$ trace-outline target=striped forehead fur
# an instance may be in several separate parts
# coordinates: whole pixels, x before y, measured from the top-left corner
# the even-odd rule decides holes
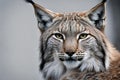
[[[70,13],[68,14],[64,14],[62,17],[62,19],[58,27],[58,31],[65,33],[67,32],[76,33],[84,31],[86,26],[88,25],[84,25],[84,21],[80,15],[81,14],[75,13]]]
[[[54,32],[52,31],[58,31],[64,34],[69,34],[69,35],[77,33],[75,34],[77,34],[81,32],[83,32],[89,30],[90,33],[95,35],[94,36],[95,38],[95,36],[99,38],[98,35],[98,31],[101,35],[101,32],[94,27],[81,17],[80,14],[76,13],[71,13],[67,14],[69,13],[62,15],[60,19],[56,19],[58,20],[54,22],[52,26],[53,27],[51,27],[47,30],[45,31],[47,32],[44,32],[42,37],[46,40],[45,41],[47,40],[49,36]]]

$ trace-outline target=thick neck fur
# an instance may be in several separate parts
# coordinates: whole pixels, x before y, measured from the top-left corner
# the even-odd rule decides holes
[[[91,71],[92,72],[84,71],[81,72],[77,71],[72,71],[71,73],[67,74],[63,77],[62,76],[61,80],[69,80],[67,79],[76,80],[119,80],[120,78],[120,54],[117,50],[112,47],[111,46],[111,51],[109,51],[114,53],[111,53],[110,57],[109,55],[110,60],[110,64],[108,69],[105,71],[101,72],[97,72]]]

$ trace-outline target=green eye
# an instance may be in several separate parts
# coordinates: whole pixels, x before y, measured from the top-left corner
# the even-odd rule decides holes
[[[58,33],[56,33],[54,34],[56,38],[60,39],[64,39],[62,34]]]
[[[80,39],[84,39],[89,35],[84,33],[80,35],[79,38]]]

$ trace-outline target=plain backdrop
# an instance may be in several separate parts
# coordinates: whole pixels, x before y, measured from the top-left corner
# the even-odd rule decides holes
[[[0,0],[0,80],[42,80],[39,70],[39,37],[40,33],[37,27],[37,23],[36,19],[32,5],[31,5],[27,3],[23,1],[25,0]],[[100,2],[102,0],[34,0],[34,1],[47,8],[53,11],[58,12],[79,12],[83,11],[88,10]],[[107,3],[107,9],[106,7],[107,13],[107,18],[106,35],[115,46],[116,48],[120,49],[120,25],[120,0],[109,0]]]

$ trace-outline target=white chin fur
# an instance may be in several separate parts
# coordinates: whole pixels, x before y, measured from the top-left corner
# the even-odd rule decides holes
[[[73,69],[78,67],[81,63],[80,61],[63,61],[63,63],[66,67],[68,69]]]

